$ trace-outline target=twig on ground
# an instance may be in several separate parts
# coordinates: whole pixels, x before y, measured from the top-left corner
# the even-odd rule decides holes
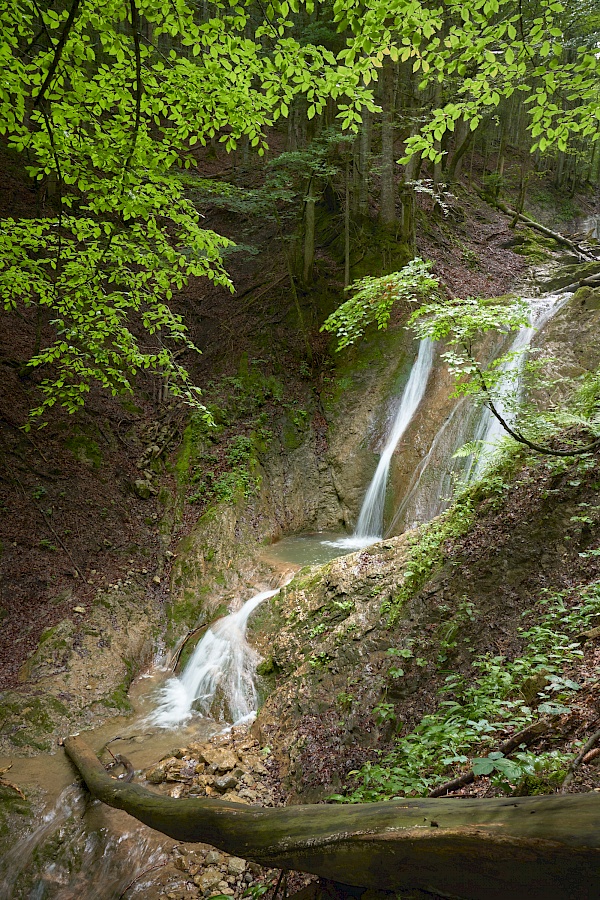
[[[127,885],[123,891],[119,896],[118,900],[123,900],[123,899],[130,888],[141,878],[145,875],[152,871],[165,867],[168,863],[168,859],[161,863],[151,866],[144,870],[138,875]]]
[[[502,743],[498,746],[497,751],[506,756],[522,744],[528,744],[532,742],[550,729],[552,723],[552,719],[542,719],[531,724]],[[428,797],[439,797],[456,790],[474,781],[475,775],[472,769],[461,775],[430,791]]]
[[[583,757],[582,762],[583,764],[587,764],[597,758],[600,754],[600,748],[595,748],[589,752]]]
[[[284,886],[284,892],[283,894],[284,900],[287,896],[287,870],[283,869],[280,872],[271,900],[276,900],[280,887],[283,880]]]
[[[5,773],[12,768],[12,763],[6,767],[0,770],[0,785],[7,787],[13,790],[18,793],[21,798],[25,800],[27,799],[25,795],[21,789],[17,785],[10,781],[4,778]]]
[[[572,781],[576,770],[583,761],[587,754],[593,749],[595,744],[600,740],[600,728],[589,739],[579,753],[571,763],[567,774],[562,784],[560,792],[565,793],[569,785]]]

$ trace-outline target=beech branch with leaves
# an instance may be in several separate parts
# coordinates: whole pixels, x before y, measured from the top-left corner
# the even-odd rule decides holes
[[[333,6],[317,0],[244,0],[212,3],[208,19],[190,0],[107,0],[101,4],[73,0],[65,8],[29,0],[16,0],[0,9],[0,133],[26,161],[30,176],[45,183],[50,202],[45,216],[1,222],[0,290],[6,311],[37,305],[49,343],[35,347],[31,365],[43,373],[41,398],[34,415],[57,403],[72,411],[80,406],[94,381],[114,393],[131,389],[136,373],[143,368],[169,379],[171,390],[192,400],[195,393],[184,368],[175,364],[175,351],[186,343],[184,322],[170,308],[171,295],[192,276],[201,276],[233,289],[222,262],[228,240],[203,227],[200,214],[185,192],[180,169],[193,167],[192,147],[216,140],[231,152],[243,136],[259,155],[265,154],[269,129],[289,116],[293,100],[301,96],[308,120],[322,115],[328,102],[343,130],[359,130],[365,111],[378,112],[373,91],[386,58],[412,67],[422,92],[439,82],[451,86],[452,98],[427,114],[406,144],[407,152],[439,162],[441,139],[461,121],[476,129],[481,119],[517,90],[525,96],[534,148],[567,147],[572,135],[594,140],[600,135],[599,67],[591,27],[583,44],[566,52],[569,13],[558,0],[536,0],[530,4],[508,0],[451,0],[434,6],[415,0],[335,0]],[[336,53],[303,38],[301,24],[321,13],[345,46]]]
[[[443,297],[438,277],[431,273],[431,263],[416,258],[398,272],[379,278],[368,277],[356,282],[347,289],[354,294],[323,323],[322,330],[334,333],[338,340],[336,349],[340,351],[361,338],[369,325],[376,324],[379,329],[387,328],[393,304],[400,300],[415,302],[426,300],[409,316],[408,325],[419,338],[443,342],[447,348],[441,355],[456,380],[455,397],[468,397],[487,406],[506,432],[516,441],[539,453],[554,456],[571,456],[584,454],[600,447],[600,438],[586,445],[559,449],[543,445],[525,435],[519,426],[511,424],[501,410],[510,408],[516,419],[525,412],[515,381],[525,371],[537,372],[544,361],[534,360],[515,367],[510,364],[530,351],[527,347],[498,355],[486,364],[480,360],[482,338],[491,332],[504,335],[531,327],[527,304],[519,299],[500,301],[469,297],[465,299]],[[598,424],[590,418],[577,422],[595,433]],[[538,425],[542,419],[529,411],[529,419]]]

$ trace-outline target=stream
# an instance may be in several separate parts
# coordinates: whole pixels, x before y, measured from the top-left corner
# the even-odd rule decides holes
[[[305,565],[318,565],[381,540],[384,535],[430,520],[448,505],[456,480],[468,482],[481,476],[503,429],[487,409],[475,409],[467,399],[458,400],[438,431],[412,477],[404,497],[387,526],[384,520],[386,490],[393,456],[415,415],[427,400],[427,388],[436,353],[433,343],[421,340],[410,374],[389,421],[377,468],[366,493],[353,535],[327,534],[291,535],[265,549],[263,559],[273,567],[275,586],[261,585],[250,599],[239,598],[239,608],[210,626],[198,643],[181,675],[173,675],[166,659],[157,659],[149,671],[136,678],[130,693],[134,714],[113,719],[85,735],[95,750],[106,745],[128,757],[138,771],[177,747],[204,740],[233,724],[251,722],[259,703],[255,675],[260,656],[246,639],[246,629],[251,613],[281,590],[281,572],[293,573]],[[124,813],[90,800],[73,781],[73,773],[62,753],[14,760],[9,777],[29,793],[46,799],[46,807],[36,828],[16,843],[11,853],[0,862],[0,898],[117,900],[127,888],[127,897],[147,896],[153,873],[141,874],[161,864],[175,843],[132,819]],[[502,340],[495,353],[528,350],[535,336],[566,303],[570,294],[556,293],[529,299],[530,326]],[[482,440],[484,450],[476,457],[455,458],[456,451],[469,440]],[[526,354],[514,355],[505,367],[506,374],[519,382]],[[499,404],[509,422],[514,422],[514,414]]]

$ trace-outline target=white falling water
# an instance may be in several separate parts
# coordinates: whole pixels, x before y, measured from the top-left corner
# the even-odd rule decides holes
[[[340,539],[332,544],[350,549],[361,549],[383,538],[383,522],[386,491],[391,461],[397,446],[413,418],[423,398],[433,364],[434,344],[430,339],[421,339],[417,357],[401,397],[398,409],[389,435],[381,454],[380,460],[363,502],[354,534],[350,537]]]
[[[173,728],[185,721],[196,711],[235,723],[246,720],[256,713],[258,702],[255,680],[256,667],[261,657],[246,641],[247,622],[251,614],[263,601],[276,595],[279,589],[261,592],[249,599],[238,611],[223,618],[209,628],[197,646],[181,676],[170,678],[163,687],[157,706],[149,718],[149,723],[166,728]]]
[[[450,500],[454,485],[453,478],[462,467],[463,460],[452,460],[454,452],[470,438],[469,430],[470,418],[465,397],[458,401],[437,432],[428,451],[414,471],[403,498],[389,527],[393,534],[398,523],[405,530],[431,520],[443,510]]]
[[[517,413],[516,403],[509,404],[509,398],[518,401],[522,392],[522,375],[526,360],[528,350],[534,337],[562,307],[570,297],[571,293],[547,294],[539,300],[528,300],[530,311],[530,325],[519,330],[509,348],[509,358],[500,370],[506,376],[495,404],[498,411],[510,427],[514,425]],[[482,442],[482,449],[477,458],[471,461],[463,473],[464,480],[471,481],[478,477],[489,462],[496,448],[497,441],[506,434],[503,427],[487,406],[483,406],[473,437],[474,440]]]
[[[466,398],[461,398],[438,431],[428,452],[415,471],[404,497],[395,515],[391,527],[405,529],[429,521],[444,510],[450,501],[456,481],[469,482],[477,478],[491,459],[498,441],[505,433],[501,425],[485,405],[478,412]],[[509,425],[514,424],[517,410],[516,405],[507,401],[510,396],[518,400],[522,389],[522,373],[527,357],[527,351],[534,337],[563,306],[571,295],[565,292],[527,300],[530,311],[530,325],[520,330],[503,352],[518,354],[508,360],[503,369],[506,378],[496,406]],[[483,448],[477,457],[453,458],[456,451],[467,442],[472,440],[481,441]]]

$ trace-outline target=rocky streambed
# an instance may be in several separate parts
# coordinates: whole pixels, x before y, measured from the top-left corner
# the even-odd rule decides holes
[[[178,748],[138,775],[135,781],[145,782],[155,790],[175,798],[196,797],[211,797],[248,805],[275,806],[283,803],[275,766],[269,748],[262,748],[245,726],[239,726],[203,742],[190,742],[187,746]],[[169,851],[162,871],[145,897],[185,900],[196,897],[228,897],[239,898],[253,894],[253,889],[270,883],[277,874],[252,862],[218,851],[206,844],[176,844]],[[297,875],[295,879],[295,887],[308,883],[312,878]]]

